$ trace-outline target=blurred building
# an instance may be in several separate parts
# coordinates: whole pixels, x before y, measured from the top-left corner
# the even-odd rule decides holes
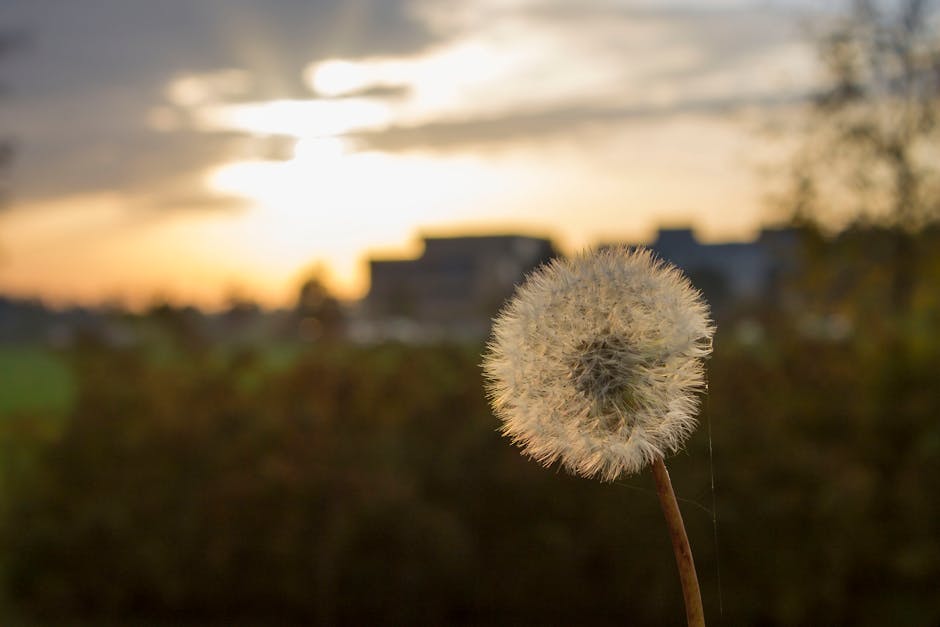
[[[403,260],[374,259],[370,261],[371,287],[353,319],[350,336],[361,341],[395,339],[410,342],[430,341],[441,338],[479,340],[488,333],[490,322],[500,306],[529,271],[558,254],[550,240],[523,236],[504,236],[426,238],[422,257]],[[781,280],[795,270],[800,235],[794,229],[764,229],[754,242],[701,243],[690,228],[660,229],[656,239],[649,247],[660,257],[680,267],[709,302],[716,317],[721,318],[744,303],[776,303],[782,297]]]
[[[528,272],[558,253],[548,239],[514,235],[497,236],[480,236],[424,238],[424,253],[418,259],[398,260],[375,259],[370,261],[371,287],[361,307],[353,333],[361,339],[399,339],[409,341],[429,340],[441,337],[478,340],[487,334],[491,318]]]
[[[715,311],[719,314],[735,305],[749,302],[774,300],[780,297],[782,279],[795,270],[799,241],[798,231],[792,228],[763,229],[755,241],[710,244],[699,242],[690,228],[660,229],[656,240],[649,246],[657,255],[682,269],[696,287],[703,292]]]

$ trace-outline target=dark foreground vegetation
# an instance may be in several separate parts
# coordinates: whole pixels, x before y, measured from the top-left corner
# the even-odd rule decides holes
[[[645,474],[609,484],[577,479],[525,460],[498,433],[482,392],[478,346],[355,346],[334,340],[317,342],[274,364],[259,347],[222,352],[175,329],[157,352],[84,340],[57,354],[70,370],[75,391],[69,408],[8,411],[0,421],[0,561],[6,612],[31,624],[60,624],[64,619],[125,624],[680,624],[684,613],[673,560],[650,478]],[[696,555],[708,617],[718,625],[940,624],[940,492],[935,485],[940,474],[940,260],[929,234],[855,231],[829,247],[809,238],[812,262],[772,307],[758,303],[725,322],[719,331],[700,428],[685,452],[669,460]],[[716,485],[718,529],[713,529],[710,448]]]

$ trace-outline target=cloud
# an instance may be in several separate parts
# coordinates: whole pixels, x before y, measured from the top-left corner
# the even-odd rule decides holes
[[[453,4],[424,0],[166,0],[141,4],[118,0],[6,0],[0,4],[0,24],[30,34],[30,47],[4,63],[0,80],[11,92],[0,104],[6,128],[15,135],[18,147],[12,175],[13,196],[25,199],[107,190],[147,199],[139,205],[213,207],[224,203],[203,188],[206,169],[239,158],[289,157],[291,140],[283,137],[265,138],[230,129],[210,132],[196,123],[194,113],[208,102],[219,106],[317,98],[304,78],[314,63],[330,59],[419,61],[438,58],[463,43],[499,44],[498,53],[450,72],[446,82],[433,77],[419,85],[391,78],[322,101],[373,101],[413,115],[397,118],[386,128],[352,134],[364,149],[391,151],[419,149],[452,150],[538,140],[590,125],[612,125],[640,119],[651,121],[688,112],[722,114],[748,106],[771,106],[792,100],[802,87],[773,90],[774,71],[789,62],[796,33],[790,2],[749,0],[668,2],[457,0]],[[419,101],[431,92],[432,105],[422,108]]]
[[[0,10],[0,21],[35,33],[34,56],[30,63],[11,69],[11,77],[49,94],[130,82],[159,93],[166,81],[178,73],[201,72],[233,67],[247,71],[256,79],[257,91],[251,98],[287,97],[286,88],[305,93],[299,74],[311,60],[335,56],[356,57],[415,52],[433,43],[433,36],[411,12],[406,0],[169,0],[151,3],[128,3],[122,0],[6,0]],[[46,75],[29,80],[38,71]]]
[[[638,121],[652,121],[690,114],[711,115],[726,115],[753,108],[765,109],[786,106],[805,101],[806,93],[794,92],[760,96],[685,100],[669,104],[622,106],[572,106],[541,110],[517,111],[509,114],[436,121],[421,124],[392,126],[381,129],[363,131],[347,135],[359,149],[386,152],[429,151],[452,152],[489,146],[515,144],[568,136],[587,127],[608,126]]]
[[[503,44],[502,58],[524,50],[517,68],[493,67],[489,74],[500,78],[473,84],[464,76],[451,90],[463,90],[466,101],[458,108],[351,134],[361,149],[393,152],[419,150],[451,152],[535,142],[592,127],[638,122],[657,124],[671,117],[689,115],[727,116],[745,110],[769,110],[802,102],[814,92],[812,51],[797,27],[807,8],[742,0],[725,2],[620,2],[589,0],[583,2],[484,0],[465,3],[459,30],[487,43]]]
[[[359,89],[352,90],[333,97],[331,98],[339,100],[360,99],[385,100],[398,100],[406,98],[412,93],[412,89],[409,85],[377,83],[365,86]]]
[[[587,0],[576,4],[551,0],[523,5],[518,14],[534,23],[561,30],[570,34],[585,33],[595,42],[595,49],[622,56],[624,67],[650,65],[651,71],[643,75],[645,80],[677,82],[686,79],[742,67],[754,74],[761,72],[763,60],[782,50],[792,50],[806,43],[805,21],[820,11],[796,0],[781,1],[731,0],[724,2],[615,1]],[[667,67],[652,62],[658,57],[678,50],[686,51],[680,62]]]
[[[430,112],[425,107],[383,129],[368,129],[351,135],[363,149],[395,152],[411,150],[455,151],[539,141],[589,126],[607,126],[640,120],[654,125],[670,117],[690,114],[727,115],[746,109],[771,109],[798,102],[813,91],[813,53],[800,31],[798,22],[805,11],[780,2],[620,2],[589,0],[577,3],[531,0],[482,0],[461,3],[449,23],[458,36],[457,41],[434,56],[439,61],[461,46],[471,49],[474,42],[489,47],[492,63],[481,76],[445,66],[429,87],[426,80],[412,85],[415,94],[432,90],[463,95],[460,101]],[[421,64],[432,65],[432,61],[418,59],[409,72],[421,79]],[[392,68],[403,67],[399,74],[408,76],[408,64],[387,63]]]
[[[167,87],[186,76],[243,77],[240,92],[222,94],[230,100],[258,101],[312,96],[302,79],[303,69],[314,60],[340,56],[350,58],[419,52],[435,41],[435,35],[412,13],[407,0],[169,0],[142,3],[120,0],[4,0],[0,5],[0,25],[29,34],[30,46],[4,62],[1,79],[10,92],[0,101],[3,123],[2,134],[14,134],[18,150],[11,175],[14,198],[29,199],[99,189],[138,191],[149,188],[153,194],[196,176],[210,166],[242,155],[255,140],[226,133],[211,134],[173,124],[175,117],[186,117],[168,98]]]
[[[186,129],[174,132],[149,132],[119,133],[106,137],[92,137],[75,132],[61,143],[49,142],[21,143],[15,152],[11,174],[13,200],[33,200],[75,194],[111,191],[122,193],[130,199],[137,198],[148,206],[168,206],[171,198],[185,196],[194,202],[200,193],[205,193],[203,180],[207,169],[213,164],[237,158],[283,159],[289,156],[293,139],[278,137],[254,137],[233,133],[207,133]],[[190,202],[188,207],[218,206],[207,197],[207,203]]]

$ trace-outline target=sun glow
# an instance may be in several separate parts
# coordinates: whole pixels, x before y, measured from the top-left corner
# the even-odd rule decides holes
[[[356,60],[336,58],[311,63],[304,71],[304,82],[320,95],[333,98],[363,94],[371,87],[401,87],[405,97],[389,102],[397,123],[415,123],[448,116],[493,115],[515,107],[544,107],[546,102],[593,99],[602,94],[621,94],[619,76],[608,63],[600,62],[602,52],[591,50],[590,42],[583,44],[593,62],[585,63],[585,50],[572,51],[553,32],[535,33],[515,25],[508,24],[417,55]]]
[[[317,64],[314,69],[307,74],[308,83],[315,89],[318,94],[335,97],[350,93],[361,89],[369,85],[376,78],[367,65],[344,60],[334,59]]]
[[[327,263],[337,287],[345,297],[361,296],[366,286],[362,257],[368,250],[398,248],[413,239],[416,224],[429,229],[478,220],[481,208],[498,206],[494,196],[524,192],[521,187],[534,185],[531,174],[510,163],[490,163],[479,158],[461,157],[442,158],[429,155],[392,156],[373,152],[353,152],[341,138],[309,138],[298,141],[294,158],[286,162],[245,161],[228,164],[210,172],[207,183],[213,190],[249,198],[253,207],[238,217],[235,236],[252,256],[260,259],[270,273],[290,273],[313,262]]]
[[[304,71],[305,82],[321,95],[336,97],[353,94],[374,86],[401,86],[408,90],[408,98],[394,107],[397,121],[419,119],[431,113],[457,113],[481,107],[498,106],[507,91],[504,84],[498,91],[493,89],[503,81],[523,71],[537,54],[533,46],[521,47],[493,46],[490,42],[466,41],[447,47],[426,55],[411,57],[393,57],[360,61],[332,59],[312,64]]]
[[[315,138],[307,138],[298,140],[295,145],[293,158],[294,162],[308,163],[314,166],[333,163],[348,152],[346,140],[336,137],[319,137]]]
[[[228,130],[245,131],[258,134],[271,134],[298,137],[312,137],[338,135],[353,130],[381,126],[388,123],[392,117],[388,107],[372,100],[362,99],[346,99],[339,101],[297,100],[285,100],[209,107],[199,112],[197,118],[202,127],[208,130]]]

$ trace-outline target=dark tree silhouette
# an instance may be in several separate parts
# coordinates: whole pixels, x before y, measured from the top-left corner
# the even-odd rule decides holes
[[[14,141],[7,136],[8,129],[0,128],[0,210],[4,207],[8,199],[10,184],[9,178],[10,168],[14,152]],[[10,30],[0,30],[0,60],[2,60],[15,50],[22,47],[28,41],[25,32]],[[4,95],[7,90],[5,83],[0,82],[0,98]]]
[[[808,122],[807,137],[793,163],[793,183],[785,202],[806,221],[834,223],[841,226],[851,223],[871,223],[915,230],[940,217],[940,167],[938,109],[940,102],[940,36],[935,8],[929,0],[904,0],[900,2],[855,1],[851,12],[828,25],[818,41],[825,84],[814,100]]]
[[[815,290],[829,309],[841,310],[856,318],[866,302],[882,302],[890,305],[871,308],[868,317],[889,317],[904,326],[935,257],[924,231],[935,228],[940,218],[940,60],[940,16],[930,0],[855,0],[849,12],[825,24],[817,41],[824,82],[811,103],[805,126],[805,136],[791,164],[789,186],[782,198],[784,208],[813,235],[807,260],[817,271]],[[821,231],[835,229],[843,233],[835,242],[828,242]]]
[[[321,279],[315,275],[304,282],[300,289],[294,311],[297,331],[303,340],[308,341],[324,340],[329,341],[340,339],[344,336],[346,323],[344,311],[341,304],[328,290]]]

